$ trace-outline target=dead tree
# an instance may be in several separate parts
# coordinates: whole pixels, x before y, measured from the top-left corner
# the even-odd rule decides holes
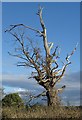
[[[44,87],[46,91],[47,101],[48,105],[59,105],[59,101],[58,94],[60,92],[66,87],[65,85],[58,89],[56,89],[56,83],[60,82],[62,78],[63,77],[67,67],[67,66],[72,63],[69,60],[69,59],[74,53],[76,49],[76,46],[74,49],[71,53],[72,54],[67,55],[65,59],[65,62],[61,62],[63,63],[63,67],[60,69],[59,70],[59,65],[57,60],[59,59],[60,55],[61,54],[57,54],[58,50],[58,46],[56,47],[52,53],[51,54],[51,50],[53,47],[53,43],[48,43],[47,37],[47,33],[46,29],[42,16],[42,9],[44,8],[39,7],[39,9],[37,15],[38,15],[40,19],[40,23],[41,25],[42,31],[39,30],[32,27],[27,26],[23,24],[10,25],[10,28],[5,31],[6,32],[10,33],[16,40],[16,41],[19,46],[20,47],[15,48],[16,54],[13,54],[9,52],[9,54],[13,56],[21,59],[23,61],[18,62],[17,65],[18,66],[27,66],[32,68],[36,70],[35,71],[30,78],[34,78],[38,83],[40,85]],[[37,33],[41,38],[42,36],[43,45],[45,53],[45,57],[41,55],[40,48],[33,46],[32,41],[28,36],[24,37],[24,32],[20,34],[19,35],[17,31],[16,33],[17,28],[21,28],[28,29],[32,31]],[[28,43],[29,41],[30,45],[29,47]],[[30,50],[30,46],[31,48],[31,53]],[[26,39],[27,37],[27,41]]]

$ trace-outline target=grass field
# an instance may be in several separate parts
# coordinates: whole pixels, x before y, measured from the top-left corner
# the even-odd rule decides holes
[[[38,105],[35,105],[31,107],[3,107],[2,112],[2,117],[5,118],[65,118],[67,120],[68,118],[73,119],[71,118],[77,119],[81,117],[81,113],[82,107],[76,107],[72,106],[66,107],[50,107]]]

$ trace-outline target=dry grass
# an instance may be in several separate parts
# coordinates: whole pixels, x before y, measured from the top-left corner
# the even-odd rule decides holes
[[[53,108],[55,107],[50,107],[42,106],[36,105],[38,106],[34,106],[30,108],[24,108],[10,107],[3,107],[2,114],[3,118],[67,118],[65,119],[70,118],[80,118],[80,114],[81,108],[77,107],[57,107]]]

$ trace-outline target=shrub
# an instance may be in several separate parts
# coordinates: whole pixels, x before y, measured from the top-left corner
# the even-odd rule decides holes
[[[8,107],[13,106],[19,106],[17,107],[22,106],[24,106],[23,100],[22,100],[18,94],[19,93],[11,93],[13,94],[9,94],[5,96],[2,100],[2,106],[10,106]]]

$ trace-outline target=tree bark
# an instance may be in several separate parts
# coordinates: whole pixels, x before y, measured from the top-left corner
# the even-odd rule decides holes
[[[60,105],[60,101],[56,90],[53,89],[55,88],[50,88],[50,90],[46,92],[47,100],[48,107],[49,106],[59,106]]]

